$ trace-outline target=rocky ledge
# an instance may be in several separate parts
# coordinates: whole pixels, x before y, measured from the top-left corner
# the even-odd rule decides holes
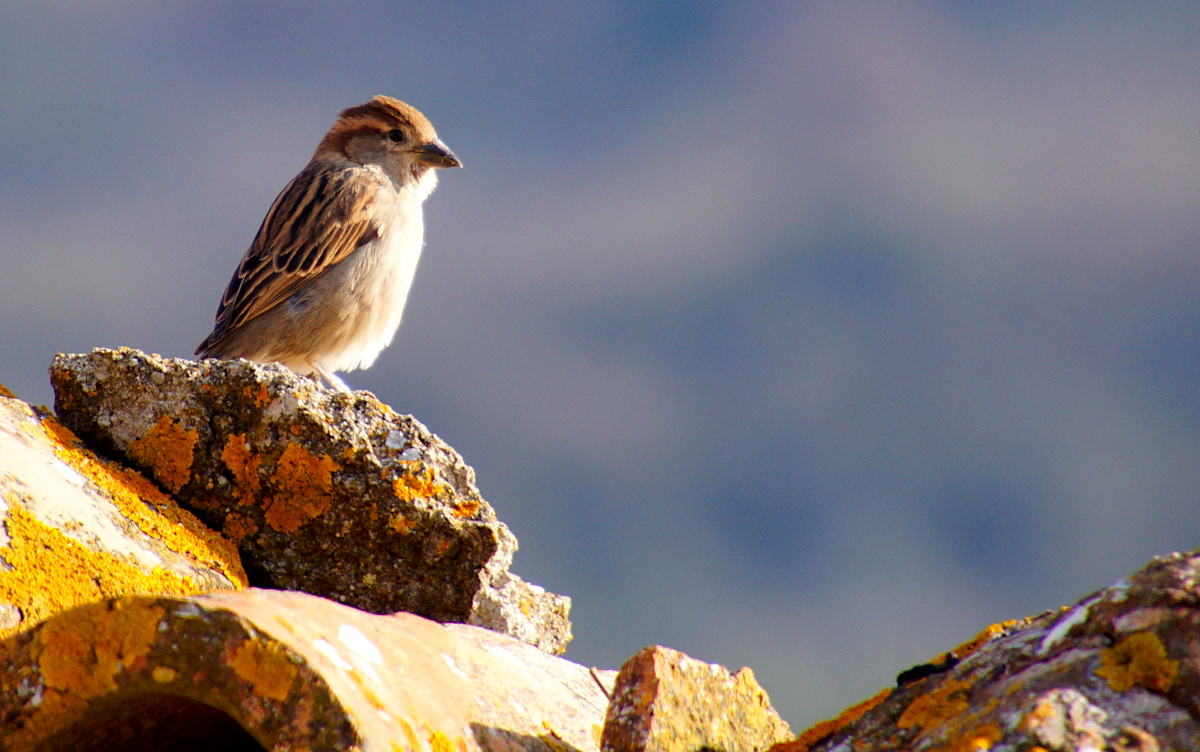
[[[334,394],[279,367],[233,362],[169,360],[122,348],[56,358],[51,369],[58,417],[0,391],[0,750],[434,750],[841,752],[871,750],[1048,752],[1052,750],[1155,752],[1200,748],[1200,552],[1163,556],[1122,582],[1058,611],[990,626],[965,644],[898,674],[897,684],[794,737],[748,669],[734,673],[657,645],[638,652],[617,672],[584,667],[558,657],[570,636],[568,601],[508,572],[517,543],[475,487],[474,474],[455,452],[410,416],[398,415],[367,393]]]
[[[561,653],[570,639],[569,600],[526,583],[508,570],[518,543],[477,490],[473,471],[454,450],[410,416],[399,415],[366,392],[336,393],[280,366],[233,361],[165,359],[128,349],[96,349],[87,355],[56,356],[50,370],[58,419],[95,450],[148,475],[181,506],[236,544],[252,586],[312,593],[379,615],[403,610],[442,622],[470,623],[503,632],[553,653]]]

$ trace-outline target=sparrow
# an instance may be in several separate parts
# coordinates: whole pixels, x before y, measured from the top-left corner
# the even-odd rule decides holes
[[[350,391],[335,372],[369,367],[397,331],[423,243],[423,203],[437,185],[437,169],[463,166],[458,158],[438,139],[431,122],[414,107],[390,97],[377,96],[364,104],[343,110],[305,168],[291,180],[274,201],[220,301],[213,330],[195,350],[200,358],[245,359],[257,362],[279,362],[301,375],[319,377],[338,391]]]

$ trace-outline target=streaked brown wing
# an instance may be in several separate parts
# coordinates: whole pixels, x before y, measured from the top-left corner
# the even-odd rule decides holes
[[[364,171],[310,163],[277,197],[224,294],[217,315],[215,328],[205,343],[216,343],[229,331],[262,314],[289,298],[315,276],[345,258],[355,249],[378,236],[378,227],[370,218],[369,209],[380,186]]]

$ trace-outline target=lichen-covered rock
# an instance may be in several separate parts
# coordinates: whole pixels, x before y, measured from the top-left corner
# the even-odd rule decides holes
[[[570,636],[570,625],[568,614],[570,602],[568,598],[548,593],[539,586],[528,583],[506,571],[501,570],[487,580],[476,594],[468,623],[501,632],[553,654],[561,654]]]
[[[596,673],[503,635],[468,625],[442,625],[411,614],[375,616],[306,594],[252,589],[239,592],[180,598],[127,597],[87,606],[54,616],[40,626],[0,644],[0,749],[45,751],[90,749],[289,750],[324,751],[469,750],[597,750],[606,697],[614,672]]]
[[[204,526],[141,475],[96,457],[53,417],[18,400],[0,390],[0,557],[0,638],[29,627],[64,609],[124,594],[137,593],[186,595],[213,590],[245,587],[247,581],[234,547]]]
[[[601,749],[607,752],[684,752],[707,749],[729,752],[758,752],[791,737],[788,726],[771,707],[766,693],[757,683],[750,668],[744,668],[735,674],[718,665],[704,663],[669,648],[650,646],[637,653],[621,667],[606,715]]]
[[[409,611],[444,622],[469,622],[500,629],[552,652],[561,652],[570,638],[569,600],[537,589],[505,587],[518,579],[507,571],[517,542],[476,490],[473,472],[453,450],[410,416],[398,415],[367,392],[335,393],[280,366],[234,361],[164,359],[129,349],[94,350],[88,355],[57,356],[50,369],[59,417],[89,444],[146,472],[188,509],[238,544],[252,585],[313,593],[374,613]],[[526,603],[498,607],[506,592],[526,598]]]
[[[775,748],[775,752],[905,749],[910,750],[1112,750],[1119,752],[1200,749],[1200,655],[1195,638],[1200,632],[1200,552],[1157,558],[1130,578],[1080,601],[1072,608],[990,627],[971,641],[917,670],[904,672],[903,683]]]

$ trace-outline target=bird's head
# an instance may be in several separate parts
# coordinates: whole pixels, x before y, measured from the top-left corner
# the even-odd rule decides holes
[[[421,178],[431,169],[461,167],[461,162],[446,145],[440,141],[430,121],[414,107],[395,99],[380,95],[366,103],[342,111],[337,121],[318,146],[315,157],[340,157],[364,165],[376,165],[403,185]]]

